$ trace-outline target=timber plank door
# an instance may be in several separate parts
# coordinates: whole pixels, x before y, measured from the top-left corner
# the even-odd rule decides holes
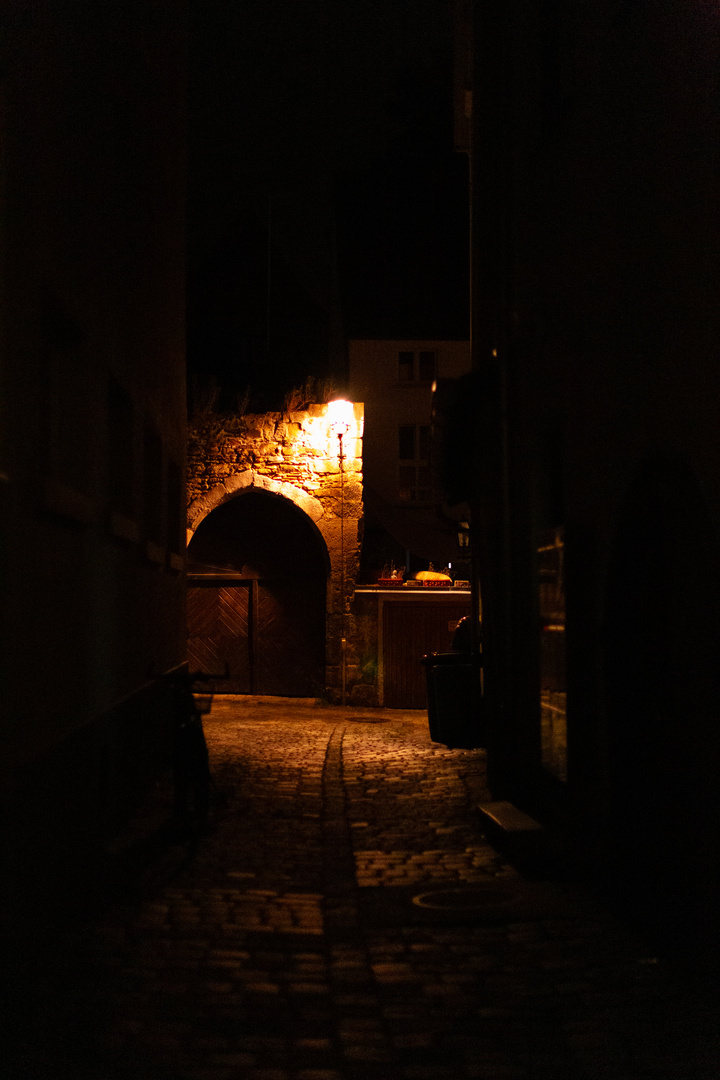
[[[383,607],[383,643],[384,705],[389,708],[427,709],[426,673],[421,661],[422,657],[432,652],[450,652],[454,628],[461,617],[471,614],[470,600],[441,600],[434,601],[384,602]]]
[[[227,671],[227,677],[214,681],[217,692],[255,693],[252,658],[252,611],[254,582],[250,580],[219,582],[211,580],[200,582],[190,580],[187,592],[188,643],[187,656],[190,670],[212,674]]]
[[[280,580],[259,581],[256,629],[256,662],[255,669],[256,693],[270,695],[292,695],[317,698],[322,692],[324,681],[324,605],[320,602],[323,595],[314,580]]]
[[[213,680],[217,693],[228,693],[308,697],[320,695],[324,683],[323,613],[316,582],[260,581],[254,579],[223,582],[190,578],[187,596],[188,630],[187,656],[190,669],[211,674],[227,671],[227,677]]]

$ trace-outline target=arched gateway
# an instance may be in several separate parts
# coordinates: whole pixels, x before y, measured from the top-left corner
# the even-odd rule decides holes
[[[306,514],[286,498],[260,489],[248,488],[204,518],[188,547],[188,659],[192,670],[227,671],[228,676],[217,688],[231,692],[270,695],[319,696],[325,687],[325,605],[329,560],[326,545]]]
[[[241,432],[191,441],[189,457],[188,558],[188,660],[192,670],[229,673],[215,685],[219,691],[268,695],[317,696],[326,692],[335,697],[343,681],[341,638],[347,635],[352,618],[349,607],[355,584],[359,552],[359,524],[362,513],[361,482],[362,406],[355,406],[354,420],[340,441],[327,415],[327,406],[314,406],[306,412],[243,417]]]

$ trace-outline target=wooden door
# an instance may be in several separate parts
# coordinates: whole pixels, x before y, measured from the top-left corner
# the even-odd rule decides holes
[[[432,652],[449,652],[455,627],[460,618],[471,613],[470,599],[437,601],[386,602],[383,606],[383,649],[384,705],[391,708],[427,709],[426,677],[421,657]]]
[[[239,580],[225,584],[213,582],[189,585],[187,594],[188,637],[187,654],[190,670],[213,674],[227,671],[227,676],[214,682],[217,692],[253,693],[252,646],[252,581]]]
[[[324,582],[309,580],[293,580],[258,581],[256,669],[257,694],[319,697],[324,687]]]
[[[199,582],[188,587],[188,662],[191,670],[213,674],[227,671],[226,677],[213,680],[217,692],[228,693],[313,697],[321,695],[324,684],[324,582],[309,580],[294,582],[281,579],[276,581],[240,580],[222,584],[215,581]]]

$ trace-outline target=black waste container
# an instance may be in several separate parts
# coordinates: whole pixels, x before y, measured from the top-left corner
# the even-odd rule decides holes
[[[486,745],[482,720],[482,704],[480,686],[481,657],[463,653],[429,653],[421,660],[426,672],[429,732],[432,740],[446,745],[451,748],[476,748]]]

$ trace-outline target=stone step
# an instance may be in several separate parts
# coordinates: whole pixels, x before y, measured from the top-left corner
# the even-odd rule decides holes
[[[506,801],[496,801],[494,802],[479,804],[478,809],[482,817],[490,824],[493,829],[498,829],[504,832],[517,835],[535,833],[542,830],[542,825],[511,803]]]
[[[477,806],[483,832],[489,842],[523,873],[534,879],[555,879],[573,876],[576,859],[573,847],[567,840],[544,828],[542,824],[507,800],[482,803]]]

